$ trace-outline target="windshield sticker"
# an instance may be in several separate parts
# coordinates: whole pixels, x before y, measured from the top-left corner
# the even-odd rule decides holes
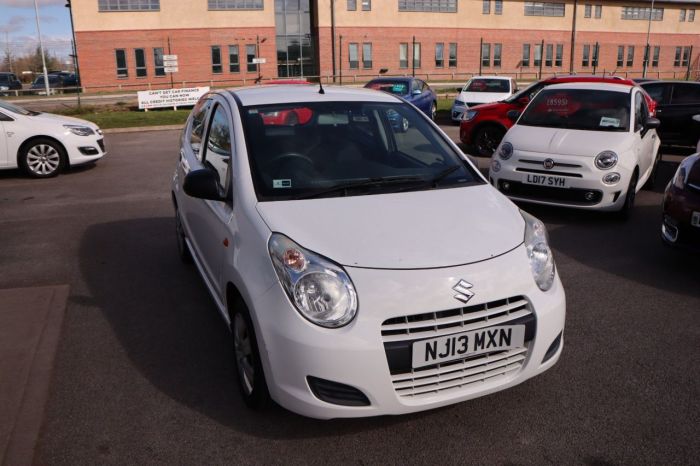
[[[548,107],[560,107],[567,106],[568,104],[568,99],[565,97],[552,97],[547,99],[546,103]]]
[[[394,93],[398,93],[402,94],[406,92],[407,86],[404,84],[394,84],[392,87],[392,92]]]
[[[273,180],[273,188],[291,188],[292,186],[291,179],[277,179]]]
[[[599,125],[601,127],[620,127],[620,119],[616,118],[608,117],[601,117],[601,119]]]

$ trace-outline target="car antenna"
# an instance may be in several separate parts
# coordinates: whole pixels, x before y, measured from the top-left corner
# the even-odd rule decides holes
[[[325,91],[322,85],[322,83],[319,79],[319,89],[318,93],[321,94],[325,94]]]

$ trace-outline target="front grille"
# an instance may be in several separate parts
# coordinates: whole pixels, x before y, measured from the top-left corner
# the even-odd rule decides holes
[[[466,105],[470,108],[478,105],[482,105],[484,103],[482,102],[478,102],[480,103],[474,102],[467,102]]]
[[[105,152],[105,148],[104,139],[100,139],[97,141],[100,148],[103,153]]]
[[[558,162],[554,162],[554,167],[578,168],[580,168],[583,166],[577,164]],[[543,160],[540,160],[524,159],[521,158],[517,161],[528,164],[533,164],[543,166]]]
[[[558,176],[566,176],[571,177],[582,178],[583,176],[582,174],[556,171],[539,169],[521,168],[516,168],[516,171],[529,173],[549,175]]]
[[[502,179],[498,183],[498,189],[505,194],[511,196],[528,199],[575,205],[594,205],[599,203],[602,199],[603,194],[601,190],[597,190],[574,188],[558,188],[546,186],[532,185],[510,180]]]
[[[408,397],[427,396],[443,390],[455,390],[476,384],[493,381],[499,378],[509,377],[521,368],[526,358],[528,342],[534,338],[536,327],[536,320],[529,303],[524,297],[518,296],[482,304],[449,310],[391,318],[383,322],[381,329],[382,338],[394,388],[398,395]],[[520,325],[525,325],[525,347],[474,356],[413,369],[412,364],[412,346],[415,341],[485,328],[497,325]]]

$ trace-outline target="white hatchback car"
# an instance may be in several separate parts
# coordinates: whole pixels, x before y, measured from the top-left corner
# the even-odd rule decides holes
[[[624,85],[596,83],[569,83],[549,86],[538,93],[508,131],[493,156],[489,174],[491,183],[512,199],[542,204],[628,213],[634,204],[636,193],[642,186],[652,187],[656,174],[660,153],[660,142],[655,130],[660,124],[658,119],[651,117],[641,88]],[[517,112],[508,117],[517,118]]]
[[[29,176],[37,178],[44,178],[57,175],[62,169],[99,160],[106,154],[102,130],[92,122],[64,116],[31,111],[10,103],[0,101],[0,169],[11,169],[19,167]]]
[[[453,122],[459,122],[470,108],[482,104],[496,102],[506,99],[513,94],[518,91],[517,83],[513,78],[501,76],[474,76],[465,85],[454,101],[451,111],[451,117]]]
[[[179,254],[185,262],[193,259],[231,333],[240,390],[249,407],[261,406],[269,396],[291,411],[317,418],[351,417],[407,413],[447,405],[511,387],[553,366],[562,351],[566,300],[542,222],[523,212],[490,186],[452,141],[421,112],[394,95],[361,89],[310,86],[265,86],[206,94],[196,105],[182,134],[180,159],[172,183]],[[394,122],[408,120],[406,131]]]

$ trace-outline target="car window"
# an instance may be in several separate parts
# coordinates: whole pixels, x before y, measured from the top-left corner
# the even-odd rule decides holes
[[[648,116],[648,110],[642,94],[638,91],[635,95],[635,130],[637,131],[643,128],[646,120]]]
[[[227,193],[229,186],[231,153],[232,149],[230,127],[229,120],[224,107],[220,104],[215,107],[210,122],[206,144],[206,149],[203,159],[204,165],[215,170],[218,176],[219,191],[222,196]]]
[[[671,99],[671,104],[700,104],[700,84],[686,83],[675,83],[673,86],[673,91]]]
[[[401,96],[407,95],[409,91],[408,88],[408,81],[391,81],[383,80],[381,81],[372,81],[368,83],[365,87],[370,89],[379,90]]]
[[[0,75],[0,82],[5,83],[9,82],[10,81],[10,77],[7,75]]]
[[[192,113],[192,119],[190,127],[189,140],[192,151],[196,154],[197,159],[201,161],[201,156],[200,151],[202,140],[204,136],[204,132],[207,112],[211,106],[211,100],[207,99],[201,99],[196,105]]]
[[[666,95],[665,91],[671,87],[663,83],[653,83],[651,84],[646,84],[642,86],[646,92],[650,95],[650,97],[658,103],[663,104],[667,103]]]
[[[469,92],[489,92],[506,93],[510,92],[509,87],[509,83],[507,79],[498,79],[476,78],[470,81],[462,91]]]
[[[514,94],[504,100],[504,102],[511,103],[515,102],[521,98],[526,97],[531,100],[532,100],[537,93],[546,85],[541,82],[537,82]]]

